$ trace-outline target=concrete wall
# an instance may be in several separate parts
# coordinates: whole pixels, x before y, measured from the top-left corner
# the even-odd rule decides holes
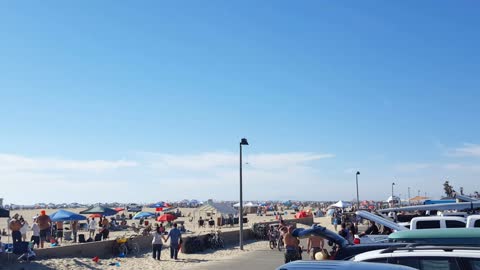
[[[36,249],[37,258],[42,259],[64,257],[93,257],[97,256],[101,258],[111,257],[113,254],[113,247],[115,240],[108,240],[106,241],[92,242],[73,245],[42,249]],[[226,245],[236,245],[239,241],[239,230],[231,231],[222,232],[222,236]],[[140,236],[134,239],[138,244],[141,251],[149,251],[151,247],[152,236]],[[298,223],[310,226],[313,224],[313,217],[306,217],[308,218],[284,220],[288,223]],[[253,231],[249,228],[244,230],[244,240],[250,240],[254,239]],[[6,257],[4,254],[0,256],[0,263],[6,261]],[[278,223],[278,221],[274,221],[272,222],[263,222],[266,224]],[[12,258],[17,258],[17,255],[12,255]],[[187,238],[192,236],[183,236]]]

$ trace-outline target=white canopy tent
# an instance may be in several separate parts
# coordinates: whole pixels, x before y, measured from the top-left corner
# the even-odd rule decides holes
[[[353,205],[349,202],[346,202],[341,200],[336,203],[329,206],[329,208],[345,208],[350,207]]]

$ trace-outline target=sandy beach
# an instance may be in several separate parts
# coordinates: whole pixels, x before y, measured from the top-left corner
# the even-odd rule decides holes
[[[161,261],[154,260],[149,253],[145,253],[137,257],[131,258],[116,258],[101,260],[97,263],[93,262],[91,258],[64,258],[58,259],[38,260],[28,263],[20,263],[13,265],[9,265],[7,269],[18,270],[24,269],[33,270],[46,270],[55,269],[59,270],[102,269],[140,269],[144,270],[163,269],[168,270],[189,269],[199,264],[231,259],[236,256],[256,250],[264,250],[268,248],[268,243],[264,241],[257,242],[248,242],[244,247],[244,251],[240,251],[237,247],[230,246],[218,251],[207,251],[196,254],[179,254],[179,261],[170,260],[168,249],[164,248],[161,255]],[[119,266],[115,265],[119,262]]]
[[[237,246],[228,246],[220,250],[207,250],[203,252],[194,254],[187,254],[181,253],[179,256],[180,260],[176,261],[170,259],[168,247],[164,246],[161,257],[161,261],[157,261],[151,258],[151,253],[146,251],[137,257],[101,259],[99,263],[92,262],[92,258],[75,257],[37,260],[29,263],[19,263],[9,266],[8,269],[30,269],[34,270],[61,269],[141,269],[145,270],[156,269],[165,269],[169,270],[178,269],[188,269],[197,265],[212,262],[228,260],[240,255],[253,251],[262,250],[269,250],[268,242],[264,241],[248,241],[244,248],[244,251],[240,251]],[[186,228],[190,231],[187,235],[195,235],[211,231],[211,228],[198,228],[195,220],[190,221],[189,214],[193,217],[194,208],[180,208],[184,216],[177,220],[185,222]],[[249,223],[245,228],[249,228],[250,224],[257,222],[274,221],[275,216],[258,216],[254,214],[248,214]],[[30,225],[34,215],[38,214],[40,210],[21,210],[12,212],[13,214],[18,213],[28,220]],[[329,222],[329,218],[316,218],[314,221],[330,228]],[[111,232],[110,238],[124,235],[125,231]],[[221,228],[221,231],[238,230],[238,226],[232,228],[228,227]],[[6,228],[7,223],[2,221],[0,229]],[[84,209],[66,209],[78,213]],[[55,209],[47,209],[47,215],[56,211]],[[138,220],[129,220],[129,225],[135,222],[138,226]],[[293,218],[293,214],[289,214],[284,218]],[[74,243],[66,242],[62,245],[74,245]],[[144,211],[150,211],[154,209],[144,209]],[[131,230],[127,234],[134,234]],[[150,223],[154,220],[150,218]]]

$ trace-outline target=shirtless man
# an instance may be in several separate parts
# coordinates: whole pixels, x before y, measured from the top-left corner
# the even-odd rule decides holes
[[[324,247],[324,239],[318,236],[311,236],[308,238],[307,245],[307,253],[309,253],[312,260],[315,260],[315,254],[322,251]]]
[[[40,247],[44,249],[44,242],[46,241],[50,241],[51,229],[51,221],[50,217],[46,214],[45,210],[41,210],[41,215],[37,217],[37,223],[40,229]]]
[[[63,242],[63,235],[64,237],[63,230],[64,230],[63,225],[63,221],[57,221],[56,224],[57,231],[56,232],[56,238],[58,242]]]
[[[18,218],[18,214],[16,214],[9,222],[9,227],[12,232],[12,235],[13,243],[21,242],[22,240],[22,235],[20,231],[22,226],[22,225],[19,219]]]
[[[298,260],[300,258],[299,249],[299,245],[300,241],[295,237],[292,235],[293,229],[294,228],[290,226],[288,229],[287,233],[284,234],[283,239],[285,247],[285,263],[289,263],[289,262]]]

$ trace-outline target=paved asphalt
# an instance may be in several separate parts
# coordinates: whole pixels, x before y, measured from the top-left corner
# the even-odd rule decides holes
[[[277,249],[271,250],[266,248],[265,250],[251,251],[228,260],[204,263],[197,266],[189,269],[196,270],[228,269],[229,270],[274,270],[278,267],[284,264],[284,252],[278,251]],[[309,260],[309,256],[305,250],[302,254],[303,260]],[[306,239],[302,239],[300,244],[306,247]]]

